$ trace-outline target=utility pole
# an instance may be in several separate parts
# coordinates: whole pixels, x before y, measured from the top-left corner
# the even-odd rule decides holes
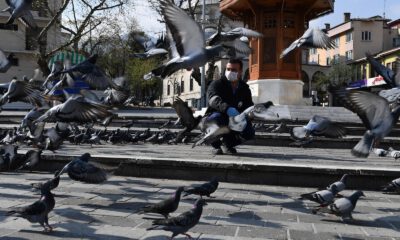
[[[206,107],[206,89],[205,72],[205,65],[201,67],[201,89],[200,108]],[[205,5],[205,0],[202,0],[202,27],[203,33],[204,35],[205,25],[205,10],[206,12]]]

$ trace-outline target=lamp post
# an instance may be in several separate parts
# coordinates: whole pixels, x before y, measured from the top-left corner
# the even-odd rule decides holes
[[[206,107],[206,92],[205,70],[205,66],[202,66],[201,69],[201,89],[200,108]],[[204,34],[205,26],[205,0],[203,0],[202,3],[202,28]]]

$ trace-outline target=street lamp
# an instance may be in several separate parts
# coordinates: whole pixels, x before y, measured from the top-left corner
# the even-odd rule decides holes
[[[205,107],[206,107],[206,92],[205,74],[205,66],[204,64],[201,68],[201,89],[200,108]],[[203,0],[202,3],[202,27],[203,33],[204,35],[205,25],[205,0]]]

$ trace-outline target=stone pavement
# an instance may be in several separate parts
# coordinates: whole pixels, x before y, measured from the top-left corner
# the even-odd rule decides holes
[[[190,231],[191,235],[198,239],[318,239],[400,239],[399,195],[386,195],[376,192],[365,191],[366,197],[358,202],[354,216],[355,222],[343,222],[337,217],[320,214],[312,215],[310,210],[311,202],[298,200],[299,194],[314,190],[313,189],[259,185],[220,183],[220,187],[213,196],[217,198],[208,199],[199,224]],[[59,187],[53,191],[56,195],[56,205],[49,222],[56,228],[52,233],[43,233],[40,225],[30,223],[23,219],[4,216],[5,211],[12,207],[25,205],[39,198],[29,189],[29,183],[50,178],[51,174],[25,173],[2,173],[0,180],[0,239],[30,239],[149,239],[147,240],[166,239],[170,236],[170,232],[158,231],[148,231],[144,230],[151,225],[151,221],[142,217],[153,218],[159,216],[153,215],[138,215],[133,212],[148,202],[156,202],[170,195],[180,185],[186,186],[194,182],[184,181],[145,179],[113,176],[102,185],[84,184],[70,180],[67,176],[63,176]],[[194,201],[193,197],[185,197],[174,215],[189,209]],[[343,195],[348,195],[352,191],[344,191]],[[183,235],[175,239],[184,239]]]

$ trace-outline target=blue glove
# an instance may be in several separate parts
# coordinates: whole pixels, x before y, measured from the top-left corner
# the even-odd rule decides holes
[[[226,112],[229,117],[234,117],[240,114],[236,108],[230,107],[229,107]]]

